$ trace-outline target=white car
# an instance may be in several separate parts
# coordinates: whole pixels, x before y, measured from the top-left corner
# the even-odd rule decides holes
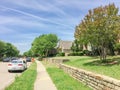
[[[27,69],[27,65],[26,61],[22,60],[12,60],[8,65],[8,72],[15,71],[25,71],[23,70]]]

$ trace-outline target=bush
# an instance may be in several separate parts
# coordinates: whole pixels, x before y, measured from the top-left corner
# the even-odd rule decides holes
[[[94,48],[91,52],[91,53],[93,56],[97,56],[100,55],[99,50],[98,48]]]
[[[84,55],[82,51],[80,52],[73,52],[67,55],[70,56],[80,56]]]
[[[77,52],[78,56],[83,56],[84,54],[82,50],[81,52]]]
[[[42,57],[38,57],[38,60],[41,61],[42,61]]]
[[[74,56],[74,53],[69,53],[68,56]]]
[[[56,55],[57,56],[65,56],[65,53],[63,52],[61,52]]]
[[[2,57],[1,56],[0,61],[3,61],[4,57]]]
[[[92,54],[92,52],[87,50],[84,50],[83,53],[84,55],[91,56]]]

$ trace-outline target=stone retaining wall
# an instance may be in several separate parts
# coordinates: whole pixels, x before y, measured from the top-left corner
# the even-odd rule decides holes
[[[42,59],[46,62],[53,63],[59,67],[59,66],[61,63],[69,61],[69,59],[60,59],[48,58],[46,58]]]
[[[81,82],[83,82],[87,85],[91,87],[95,90],[120,90],[120,80],[118,80],[105,76],[98,74],[93,73],[82,69],[80,69],[73,67],[63,64],[60,64],[60,68],[62,69],[70,75],[76,79]]]
[[[93,73],[82,69],[80,69],[73,67],[63,64],[61,63],[65,60],[60,60],[60,61],[58,60],[50,59],[46,61],[49,61],[47,62],[55,63],[57,65],[71,76],[79,81],[84,83],[89,86],[95,90],[120,90],[120,80],[119,80],[112,78],[102,75]]]

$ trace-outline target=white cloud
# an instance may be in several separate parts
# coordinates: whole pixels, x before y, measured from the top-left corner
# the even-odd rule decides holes
[[[72,28],[72,27],[66,24],[65,24],[51,20],[37,16],[37,15],[32,14],[19,10],[11,8],[6,7],[4,6],[0,6],[1,7],[9,10],[12,11],[23,14],[24,15],[37,19],[47,22],[60,25],[70,28]]]
[[[11,0],[7,0],[4,2],[9,3],[10,3],[14,5],[19,7],[20,8],[26,8],[35,10],[39,11],[50,12],[56,14],[56,15],[61,17],[62,16],[70,16],[63,11],[63,10],[54,5],[54,3],[46,2],[48,1],[44,1],[40,0],[42,1],[30,0],[32,1],[26,0],[20,0],[19,2],[15,0],[12,0],[12,3]]]

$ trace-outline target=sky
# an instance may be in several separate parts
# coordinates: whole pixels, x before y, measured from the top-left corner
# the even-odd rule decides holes
[[[88,10],[93,9],[102,5],[102,6],[107,5],[111,3],[114,3],[119,9],[120,7],[120,1],[118,0],[0,0],[0,40],[11,43],[17,47],[21,54],[31,48],[31,44],[35,38],[43,34],[47,34],[52,33],[57,35],[60,40],[67,40],[71,41],[75,39],[74,38],[75,26],[79,24],[84,17],[88,12]]]

